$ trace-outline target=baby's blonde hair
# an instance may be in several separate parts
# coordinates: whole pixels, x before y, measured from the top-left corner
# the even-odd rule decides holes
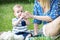
[[[21,8],[22,6],[20,4],[16,4],[15,6],[14,4],[13,11],[17,8]]]

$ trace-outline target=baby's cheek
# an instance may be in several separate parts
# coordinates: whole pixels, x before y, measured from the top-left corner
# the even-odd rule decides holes
[[[21,16],[21,14],[18,15]]]
[[[18,14],[16,14],[16,17],[18,17]]]

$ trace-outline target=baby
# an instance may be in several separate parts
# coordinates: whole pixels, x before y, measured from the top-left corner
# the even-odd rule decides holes
[[[31,35],[31,34],[27,32],[27,26],[29,23],[29,22],[26,16],[24,19],[23,14],[28,13],[23,11],[23,7],[21,5],[17,4],[13,7],[14,14],[16,17],[17,18],[13,18],[12,21],[13,29],[13,33],[17,35],[21,35],[21,33],[24,37],[24,40],[27,36],[30,37]]]

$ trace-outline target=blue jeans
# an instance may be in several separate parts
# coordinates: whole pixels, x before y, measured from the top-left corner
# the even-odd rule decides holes
[[[31,34],[27,32],[19,32],[14,34],[19,35],[23,35],[24,36],[24,40],[28,34]]]

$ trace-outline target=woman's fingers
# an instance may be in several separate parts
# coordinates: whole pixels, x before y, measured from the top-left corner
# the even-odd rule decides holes
[[[26,18],[30,18],[30,14],[31,16],[30,12],[26,11],[25,12]]]
[[[26,12],[26,16],[29,18],[33,17],[32,16],[32,14],[28,12],[27,14]]]
[[[30,12],[26,11],[24,12],[26,13],[22,13],[21,16],[21,17],[26,18],[31,18],[32,16],[32,14]]]
[[[22,13],[21,16],[23,18],[28,18],[26,14],[27,13]]]

